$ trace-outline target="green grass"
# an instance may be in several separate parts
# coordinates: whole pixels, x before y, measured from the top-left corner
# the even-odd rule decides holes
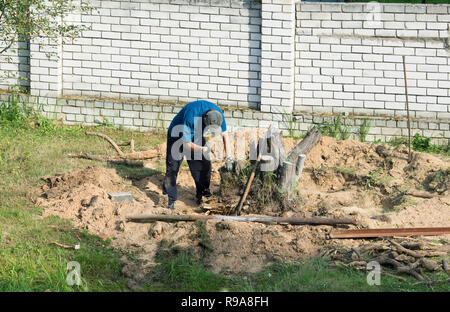
[[[159,279],[155,283],[151,283],[143,290],[164,291],[221,291],[244,292],[258,292],[262,291],[277,292],[343,292],[356,291],[375,292],[398,291],[432,291],[427,285],[412,285],[417,282],[414,278],[407,276],[405,281],[388,276],[381,275],[381,284],[370,286],[367,282],[367,273],[348,268],[334,267],[330,260],[321,258],[315,258],[307,260],[300,260],[294,263],[287,264],[283,263],[277,263],[270,266],[258,273],[244,273],[228,276],[213,274],[205,269],[200,261],[196,260],[189,252],[184,252],[165,259],[158,259],[163,263],[156,269]],[[449,291],[450,287],[444,283],[433,285],[435,291]],[[445,279],[444,275],[439,279]]]
[[[351,128],[343,123],[341,119],[342,118],[341,114],[337,115],[338,116],[333,118],[329,121],[325,121],[318,125],[318,128],[322,135],[329,136],[335,138],[339,140],[348,140],[351,134]]]
[[[128,291],[125,278],[121,273],[121,256],[133,258],[133,254],[125,254],[111,248],[109,242],[81,230],[75,229],[69,220],[63,220],[56,217],[39,218],[42,209],[33,202],[39,194],[43,176],[67,172],[92,165],[108,167],[106,163],[70,158],[65,154],[80,151],[95,154],[114,154],[108,143],[98,137],[88,137],[83,134],[86,130],[103,132],[118,142],[135,140],[137,150],[145,146],[153,146],[164,141],[165,137],[158,133],[141,133],[119,129],[106,125],[91,128],[62,126],[55,121],[37,116],[14,101],[3,105],[0,121],[0,291]],[[230,276],[215,274],[205,268],[203,258],[208,256],[209,239],[203,223],[197,225],[205,253],[199,257],[183,251],[159,257],[160,265],[156,267],[143,291],[356,291],[429,291],[429,287],[422,285],[413,286],[414,281],[411,277],[405,282],[388,277],[382,277],[382,286],[367,286],[365,273],[334,267],[326,259],[314,259],[292,264],[276,264],[257,274],[241,274]],[[82,286],[68,286],[66,282],[66,266],[71,261],[80,262]],[[123,177],[136,178],[151,175],[155,171],[120,166],[116,168]],[[53,242],[69,245],[81,244],[79,250],[70,250],[55,246]],[[435,290],[449,291],[442,285],[435,285]]]
[[[359,133],[361,143],[366,141],[366,138],[370,130],[371,124],[369,120],[365,119],[360,126]]]
[[[66,157],[66,153],[83,151],[96,154],[112,154],[111,148],[99,138],[85,136],[83,127],[76,126],[72,127],[58,125],[57,122],[36,116],[14,99],[0,105],[0,265],[0,291],[43,291],[48,289],[52,291],[118,291],[127,289],[124,285],[124,280],[120,273],[121,267],[119,259],[123,254],[110,248],[108,243],[95,236],[80,232],[81,243],[73,231],[59,231],[47,226],[61,226],[71,229],[70,223],[55,217],[42,219],[38,217],[42,209],[34,204],[34,199],[38,196],[43,176],[66,172],[91,165],[106,166],[106,163],[75,159]],[[155,145],[162,142],[162,134],[139,133],[102,126],[88,130],[106,133],[119,142],[135,139],[137,149],[144,146]],[[73,287],[66,285],[66,264],[71,261],[78,261],[81,266],[82,285]],[[53,245],[52,241],[68,245],[80,244],[80,250],[69,250]],[[152,173],[141,168],[141,175]]]

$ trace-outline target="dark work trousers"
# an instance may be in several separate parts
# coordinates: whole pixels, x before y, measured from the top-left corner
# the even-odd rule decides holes
[[[163,184],[163,194],[169,196],[169,202],[177,200],[177,187],[176,182],[179,169],[184,157],[179,160],[174,158],[171,152],[173,144],[179,139],[173,139],[168,134],[166,156],[166,172]],[[202,159],[197,160],[193,159],[195,154],[191,153],[191,160],[187,160],[191,174],[195,182],[196,190],[196,198],[201,199],[204,191],[210,188],[211,170],[211,161],[206,159],[202,155]],[[202,146],[205,146],[205,139],[202,137]],[[178,152],[183,154],[182,144]]]

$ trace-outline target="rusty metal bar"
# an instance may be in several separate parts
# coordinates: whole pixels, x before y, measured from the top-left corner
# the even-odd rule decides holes
[[[374,229],[350,230],[335,230],[330,233],[330,238],[365,238],[382,237],[405,236],[434,236],[446,234],[450,234],[450,227],[438,227],[434,228],[396,228]]]

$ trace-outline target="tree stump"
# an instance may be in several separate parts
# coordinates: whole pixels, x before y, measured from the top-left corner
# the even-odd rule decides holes
[[[297,144],[288,154],[286,158],[282,163],[279,169],[279,185],[282,191],[290,198],[302,174],[304,163],[306,158],[306,154],[318,143],[322,135],[321,134],[317,127],[313,127],[307,134],[304,139]]]
[[[248,136],[249,141],[244,144],[248,146],[248,155],[251,162],[236,161],[234,170],[231,172],[223,168],[220,169],[221,180],[221,184],[220,188],[222,197],[229,199],[235,194],[240,196],[248,190],[247,210],[251,213],[273,213],[277,214],[283,211],[290,210],[296,210],[299,208],[298,204],[301,200],[296,191],[296,187],[301,176],[307,155],[313,147],[317,144],[321,137],[320,131],[315,127],[288,153],[286,153],[283,145],[282,134],[279,129],[272,129],[266,130],[262,136]],[[248,182],[253,175],[254,179],[252,183],[249,187]],[[241,138],[245,135],[241,133],[237,135],[232,136]],[[260,155],[260,161],[255,162],[257,158],[256,155]],[[245,150],[241,145],[240,149]],[[233,189],[238,192],[233,193]],[[241,204],[245,207],[245,203]]]
[[[262,155],[262,161],[260,167],[260,171],[273,171],[277,174],[278,180],[278,185],[281,191],[290,198],[294,191],[298,181],[302,174],[303,168],[307,153],[317,144],[321,137],[321,133],[316,126],[310,130],[302,141],[300,141],[286,156],[282,141],[281,131],[277,129],[271,129],[267,132],[265,137],[260,140],[259,148],[261,149]]]

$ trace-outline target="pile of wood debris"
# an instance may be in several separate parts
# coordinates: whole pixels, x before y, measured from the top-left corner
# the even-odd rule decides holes
[[[354,248],[346,247],[335,247],[321,251],[321,257],[330,257],[336,266],[352,268],[359,270],[367,270],[367,266],[369,262],[376,261],[381,265],[383,269],[387,268],[391,270],[382,270],[382,274],[404,280],[406,279],[398,274],[408,274],[414,276],[421,283],[431,285],[438,282],[445,282],[449,283],[450,279],[442,279],[431,281],[424,277],[424,272],[433,272],[438,276],[450,274],[450,269],[448,259],[450,252],[450,246],[448,242],[434,243],[412,238],[397,239],[381,240],[372,243],[364,244]]]

